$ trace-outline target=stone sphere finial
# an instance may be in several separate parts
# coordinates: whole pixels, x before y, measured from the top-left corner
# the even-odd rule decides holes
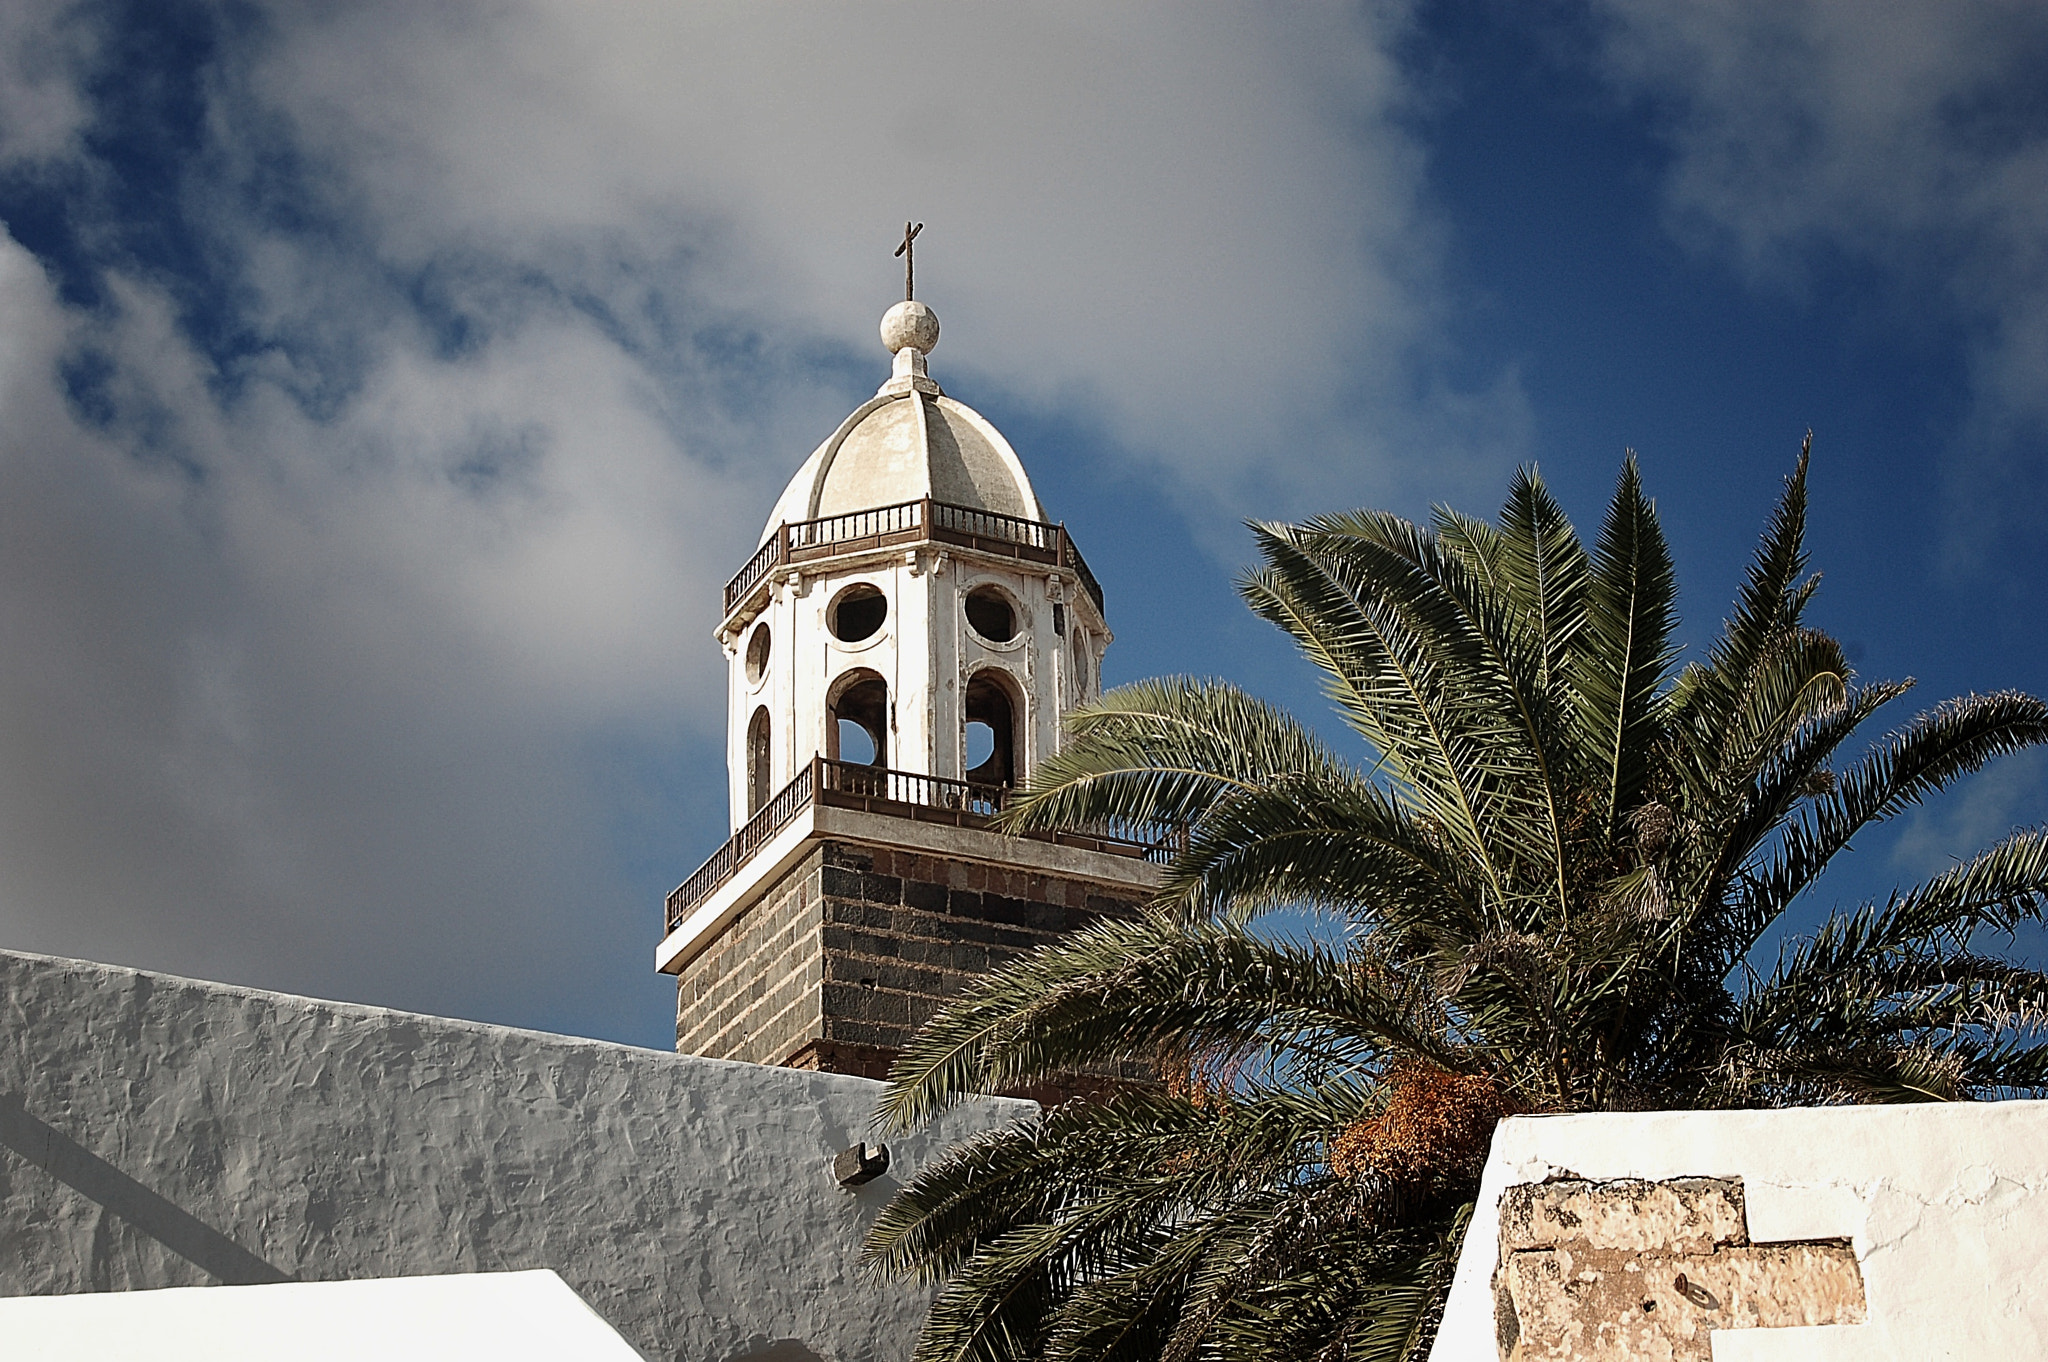
[[[880,325],[880,335],[883,343],[893,355],[906,348],[912,348],[923,354],[929,354],[936,344],[939,336],[939,321],[934,311],[922,301],[910,300],[895,304],[885,313]]]

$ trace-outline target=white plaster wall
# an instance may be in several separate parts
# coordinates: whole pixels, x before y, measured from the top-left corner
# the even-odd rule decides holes
[[[894,727],[890,767],[930,774],[947,774],[935,759],[935,730],[942,705],[935,691],[935,658],[931,638],[941,625],[935,615],[942,608],[933,571],[934,555],[921,549],[901,550],[893,567],[892,623],[897,624],[897,662],[891,692]]]
[[[143,1354],[153,1362],[269,1362],[283,1356],[298,1362],[558,1362],[640,1362],[643,1356],[594,1312],[551,1270],[533,1271],[357,1281],[155,1290],[0,1299],[0,1334],[9,1357],[47,1362],[94,1362]]]
[[[1032,1112],[1032,1104],[989,1099],[958,1109],[930,1132],[891,1142],[895,1169],[854,1193],[837,1186],[828,1169],[832,1155],[863,1137],[882,1084],[863,1079],[742,1064],[215,985],[101,965],[0,951],[0,1296],[297,1280],[314,1281],[550,1268],[649,1357],[728,1362],[781,1345],[777,1359],[878,1362],[908,1356],[927,1295],[870,1280],[855,1267],[862,1232],[905,1175],[944,1144]]]
[[[1752,1243],[1833,1237],[1852,1240],[1864,1279],[1869,1322],[1856,1326],[1718,1331],[1711,1336],[1716,1362],[1769,1362],[1894,1359],[1900,1362],[2048,1358],[2048,1102],[2024,1101],[1725,1112],[1663,1112],[1513,1118],[1498,1128],[1431,1362],[1498,1362],[1490,1280],[1498,1257],[1498,1204],[1505,1187],[1560,1176],[1607,1178],[1742,1177]]]

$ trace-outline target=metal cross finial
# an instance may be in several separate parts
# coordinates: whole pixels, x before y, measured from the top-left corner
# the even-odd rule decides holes
[[[922,230],[924,224],[906,221],[903,240],[895,250],[894,255],[905,259],[906,277],[906,302],[914,298],[914,239]]]

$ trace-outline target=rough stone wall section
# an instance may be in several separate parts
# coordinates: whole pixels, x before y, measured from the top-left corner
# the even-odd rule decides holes
[[[821,843],[793,867],[678,975],[677,1050],[682,1053],[766,1064],[781,1064],[805,1044],[821,1035],[824,964],[818,945],[825,912],[822,891],[827,845]]]
[[[855,1265],[864,1227],[930,1152],[1033,1111],[1029,1104],[988,1098],[954,1110],[936,1128],[891,1142],[891,1173],[849,1192],[830,1175],[832,1156],[867,1135],[880,1085],[858,1078],[742,1064],[202,983],[109,966],[0,952],[0,1296],[551,1268],[650,1358],[721,1362],[765,1356],[849,1362],[908,1357],[929,1295],[867,1278]]]
[[[1499,1264],[1494,1281],[1500,1356],[1508,1362],[1622,1362],[1634,1359],[1711,1362],[1714,1331],[1860,1324],[1865,1318],[1864,1289],[1854,1250],[1843,1241],[1753,1245],[1748,1240],[1741,1179],[1690,1178],[1661,1181],[1562,1179],[1507,1188],[1500,1203]]]
[[[1615,1112],[1509,1117],[1496,1128],[1430,1362],[1499,1362],[1500,1323],[1494,1286],[1501,1248],[1500,1211],[1508,1189],[1560,1180],[1666,1182],[1703,1176],[1741,1180],[1745,1230],[1752,1245],[1846,1242],[1853,1246],[1863,1285],[1866,1318],[1859,1324],[1722,1330],[1709,1337],[1716,1362],[1987,1362],[1994,1358],[2048,1358],[2048,1275],[2041,1271],[2042,1245],[2048,1243],[2048,1101],[2016,1100],[1759,1110]]]
[[[1101,917],[1135,912],[1139,897],[1110,894],[1093,882],[861,843],[827,840],[792,869],[679,976],[678,1048],[689,1052],[882,1077],[898,1050],[939,1005],[981,975]]]

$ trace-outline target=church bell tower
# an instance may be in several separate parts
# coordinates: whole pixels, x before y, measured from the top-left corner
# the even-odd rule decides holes
[[[1107,630],[1101,590],[1061,523],[1050,522],[1016,453],[987,419],[944,393],[926,369],[940,329],[932,309],[908,297],[884,314],[880,337],[893,358],[892,374],[800,466],[769,517],[757,552],[725,586],[718,639],[728,658],[729,841],[668,897],[656,968],[678,976],[677,1049],[693,1054],[879,1076],[917,1025],[970,978],[1106,913],[1130,912],[1157,885],[1159,850],[1143,837],[1067,833],[1008,836],[990,827],[1008,792],[1060,744],[1062,714],[1096,693]]]

